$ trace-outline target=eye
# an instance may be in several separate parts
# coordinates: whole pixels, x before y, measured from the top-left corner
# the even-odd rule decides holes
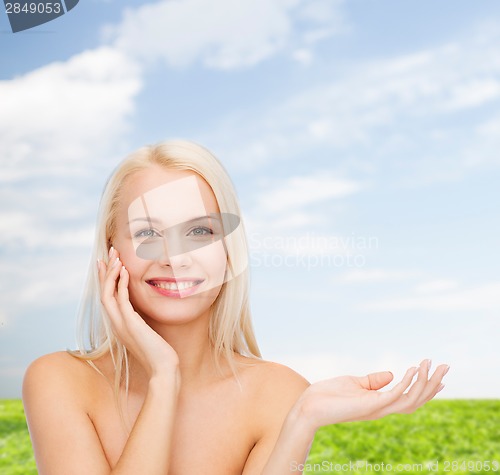
[[[160,237],[162,236],[158,232],[153,229],[146,229],[138,231],[134,234],[134,238],[145,238]]]
[[[200,226],[198,227],[194,228],[187,234],[189,235],[197,237],[202,236],[212,235],[213,233],[213,231],[209,228]]]

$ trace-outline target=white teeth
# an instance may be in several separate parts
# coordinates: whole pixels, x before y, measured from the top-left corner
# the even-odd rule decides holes
[[[160,288],[167,290],[184,290],[192,287],[196,285],[199,281],[189,281],[185,282],[178,282],[180,283],[172,282],[154,282],[153,285]]]

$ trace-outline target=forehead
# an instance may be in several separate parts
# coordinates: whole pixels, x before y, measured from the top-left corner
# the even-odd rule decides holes
[[[194,172],[187,170],[173,170],[160,167],[156,167],[138,172],[132,176],[127,185],[123,202],[129,221],[140,218],[151,218],[163,221],[165,225],[171,226],[185,221],[219,211],[214,194],[207,182]]]

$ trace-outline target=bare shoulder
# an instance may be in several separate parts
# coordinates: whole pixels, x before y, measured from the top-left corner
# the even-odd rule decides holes
[[[310,384],[305,378],[292,369],[284,365],[269,361],[261,361],[253,366],[252,371],[247,371],[251,376],[251,383],[253,387],[253,401],[251,409],[251,419],[249,423],[255,438],[255,443],[248,457],[243,474],[261,473],[275,445],[287,416],[294,405],[302,394]]]
[[[59,369],[65,368],[69,368],[74,369],[80,364],[80,360],[73,356],[69,353],[65,351],[59,351],[51,353],[39,357],[36,359],[29,365],[28,370],[32,370],[39,371],[43,369],[48,369],[56,367]]]
[[[256,383],[258,383],[260,392],[284,393],[290,393],[302,392],[310,383],[301,375],[292,369],[282,364],[270,361],[263,360],[259,360],[255,363],[255,367],[253,376]]]
[[[25,375],[25,379],[35,379],[39,377],[49,377],[54,374],[61,376],[75,376],[87,372],[86,368],[88,365],[83,361],[65,351],[57,351],[59,352],[50,353],[37,358],[27,368]]]
[[[44,475],[48,474],[55,475],[70,473],[75,475],[91,473],[97,475],[109,473],[109,466],[104,454],[97,434],[88,414],[90,396],[95,386],[92,374],[93,369],[86,362],[62,351],[45,355],[34,360],[27,369],[24,377],[22,394],[24,407],[39,474]]]
[[[23,398],[26,402],[30,395],[40,394],[39,390],[47,393],[56,392],[61,396],[74,392],[74,393],[83,395],[81,388],[88,387],[92,379],[92,371],[94,371],[85,361],[81,360],[65,351],[60,351],[41,356],[33,361],[28,367],[25,373],[23,383]],[[80,387],[79,391],[75,390]]]
[[[252,396],[254,403],[254,414],[261,416],[254,419],[262,423],[261,427],[266,426],[274,426],[279,428],[291,408],[303,392],[310,384],[305,378],[292,369],[284,365],[274,362],[262,360],[253,360],[249,359],[246,363],[250,365],[250,370],[246,372],[246,380],[247,384],[251,389]]]

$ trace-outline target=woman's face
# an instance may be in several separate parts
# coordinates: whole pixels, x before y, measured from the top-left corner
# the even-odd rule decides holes
[[[124,185],[117,218],[116,234],[111,243],[117,249],[130,277],[129,286],[130,300],[136,311],[145,318],[167,323],[186,322],[206,312],[217,297],[224,282],[227,261],[217,201],[209,185],[198,175],[192,171],[171,169],[156,166],[134,173]]]

